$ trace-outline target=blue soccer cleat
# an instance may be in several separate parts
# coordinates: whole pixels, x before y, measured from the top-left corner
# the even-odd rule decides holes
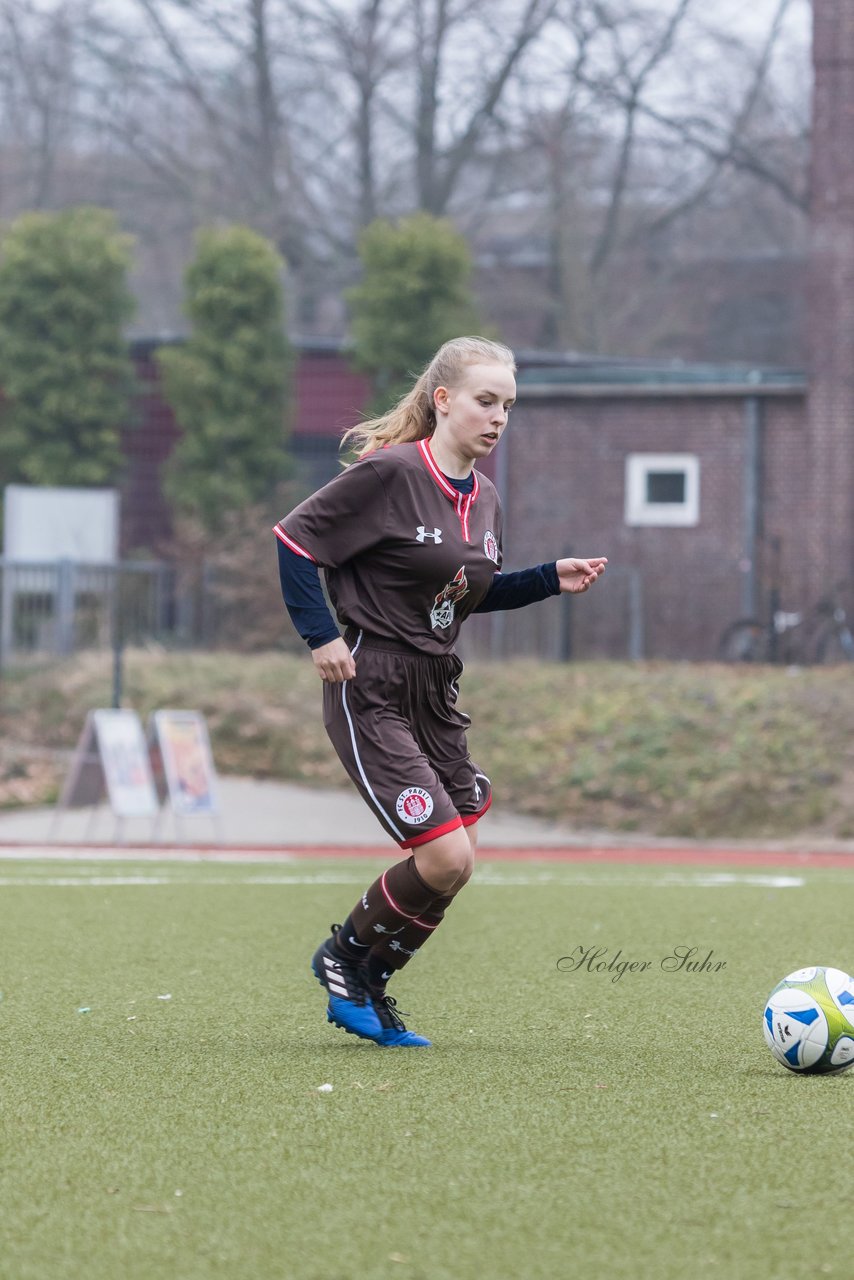
[[[331,937],[321,944],[312,958],[311,967],[315,976],[328,993],[327,1021],[356,1036],[381,1043],[384,1027],[358,972],[358,964],[338,955],[333,949]]]
[[[412,1031],[407,1030],[397,1009],[395,1000],[384,993],[371,992],[373,1005],[381,1025],[381,1034],[375,1041],[381,1047],[431,1047],[432,1042]]]

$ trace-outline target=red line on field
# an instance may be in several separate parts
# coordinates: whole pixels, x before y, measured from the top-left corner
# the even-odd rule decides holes
[[[701,846],[653,846],[489,847],[478,848],[478,857],[487,861],[676,865],[731,865],[854,869],[854,851],[728,848]],[[176,844],[81,842],[28,842],[0,841],[0,858],[6,849],[25,856],[28,847],[42,856],[49,850],[66,853],[75,849],[83,857],[91,853],[140,854],[167,859],[174,852],[202,857],[247,857],[318,859],[393,859],[397,851],[389,846],[287,845]]]

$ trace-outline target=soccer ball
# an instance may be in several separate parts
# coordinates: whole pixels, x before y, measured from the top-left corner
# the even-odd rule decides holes
[[[839,1072],[854,1064],[854,978],[836,968],[816,966],[800,969],[788,975],[774,988],[767,1000],[763,1017],[763,1028],[766,1042],[780,1064],[794,1071],[813,1074]]]

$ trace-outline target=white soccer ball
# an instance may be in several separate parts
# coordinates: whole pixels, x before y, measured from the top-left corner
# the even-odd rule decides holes
[[[792,1071],[815,1074],[839,1072],[854,1064],[854,978],[834,967],[813,966],[796,970],[776,985],[766,1003],[763,1018],[763,1029],[767,1045],[780,1063]]]

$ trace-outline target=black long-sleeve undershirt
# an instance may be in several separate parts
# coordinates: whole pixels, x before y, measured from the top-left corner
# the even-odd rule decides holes
[[[325,600],[316,564],[293,551],[277,539],[280,583],[286,607],[296,630],[312,650],[337,639],[340,633]],[[487,594],[474,611],[480,613],[520,608],[560,593],[555,561],[508,574],[497,572]]]

